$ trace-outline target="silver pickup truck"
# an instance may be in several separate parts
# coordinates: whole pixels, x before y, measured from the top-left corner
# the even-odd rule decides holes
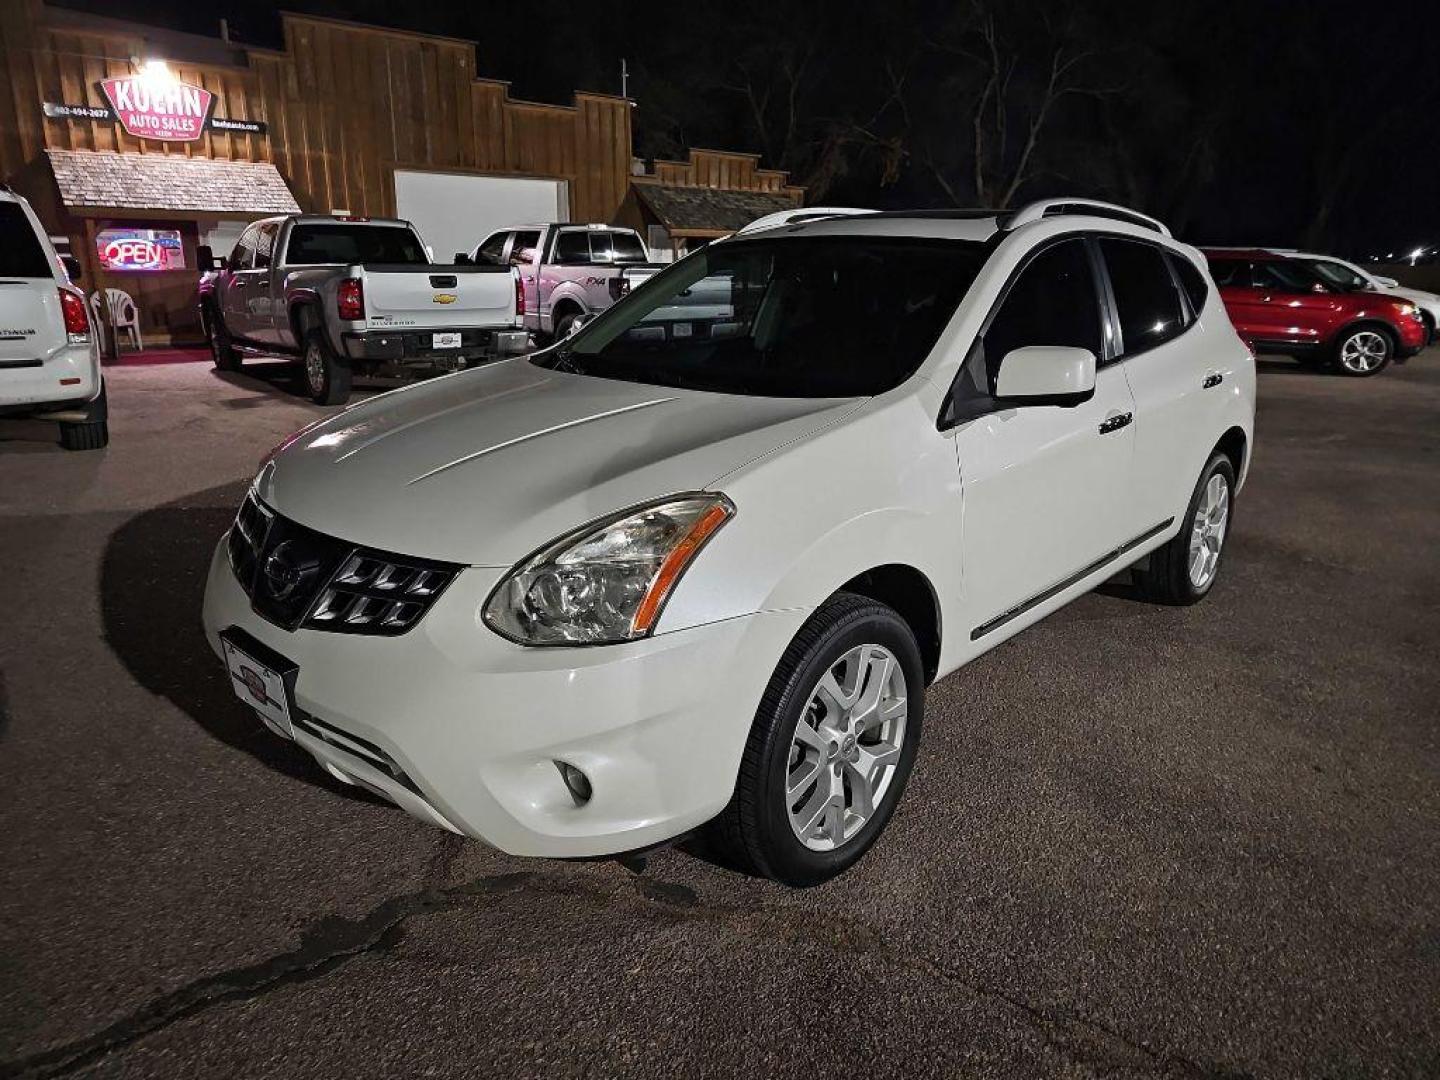
[[[245,354],[291,355],[303,360],[306,389],[317,404],[341,404],[349,397],[353,374],[401,375],[421,371],[452,371],[527,350],[529,335],[521,324],[519,276],[506,265],[435,265],[415,229],[405,221],[292,214],[259,220],[247,228],[229,257],[221,263],[201,249],[200,309],[217,368],[234,371]]]
[[[639,283],[664,268],[652,262],[643,241],[633,229],[597,224],[539,224],[508,227],[493,233],[469,253],[457,253],[456,262],[471,262],[477,265],[512,267],[518,272],[524,293],[524,326],[539,337],[559,339],[568,336],[578,320],[603,311]]]

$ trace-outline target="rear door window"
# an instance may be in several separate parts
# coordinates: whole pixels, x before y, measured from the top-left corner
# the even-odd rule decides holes
[[[583,264],[591,261],[591,255],[588,232],[573,229],[560,232],[556,243],[554,261],[563,264]]]
[[[638,237],[634,233],[623,231],[615,231],[597,235],[597,240],[592,240],[592,252],[602,243],[606,253],[604,261],[620,264],[642,263],[648,261],[648,257]]]
[[[46,253],[28,217],[18,202],[0,201],[0,276],[22,278],[53,277],[52,269]]]
[[[1185,314],[1178,289],[1160,248],[1142,241],[1105,237],[1098,241],[1109,276],[1120,325],[1124,356],[1130,356],[1168,342],[1186,328]]]
[[[1171,252],[1167,254],[1189,302],[1192,311],[1197,317],[1203,307],[1209,291],[1203,274],[1188,258]]]

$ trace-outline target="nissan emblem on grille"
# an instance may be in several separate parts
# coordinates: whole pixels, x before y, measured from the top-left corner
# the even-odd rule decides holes
[[[269,594],[277,600],[286,600],[292,596],[315,575],[319,568],[319,560],[305,556],[294,541],[287,541],[280,544],[266,558],[263,565],[263,574]]]

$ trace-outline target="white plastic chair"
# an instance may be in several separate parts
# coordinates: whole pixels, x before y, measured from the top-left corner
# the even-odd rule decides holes
[[[104,294],[109,317],[108,322],[115,331],[117,349],[119,342],[119,336],[122,331],[126,332],[137,351],[143,351],[143,344],[138,325],[138,309],[132,297],[123,290],[115,288],[107,288]],[[101,295],[98,291],[90,295],[89,300],[91,310],[97,325],[101,323]]]

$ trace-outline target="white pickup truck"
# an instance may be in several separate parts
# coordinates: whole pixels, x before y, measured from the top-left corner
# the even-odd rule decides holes
[[[530,336],[521,324],[519,277],[506,265],[435,265],[415,229],[406,221],[312,215],[290,215],[263,219],[249,226],[223,264],[201,249],[200,310],[217,368],[234,371],[245,353],[293,355],[303,360],[306,389],[317,404],[341,404],[348,398],[354,373],[396,375],[422,370],[453,371],[527,350]]]
[[[538,336],[559,339],[568,336],[580,320],[601,312],[663,267],[654,263],[636,230],[600,224],[533,224],[508,227],[493,233],[469,253],[456,253],[456,263],[512,267],[518,272],[524,295],[524,326]]]
[[[59,421],[61,445],[70,450],[99,449],[108,443],[107,399],[101,371],[98,337],[91,324],[84,294],[70,282],[79,279],[79,265],[71,256],[58,257],[29,204],[0,183],[0,416],[20,416]]]

